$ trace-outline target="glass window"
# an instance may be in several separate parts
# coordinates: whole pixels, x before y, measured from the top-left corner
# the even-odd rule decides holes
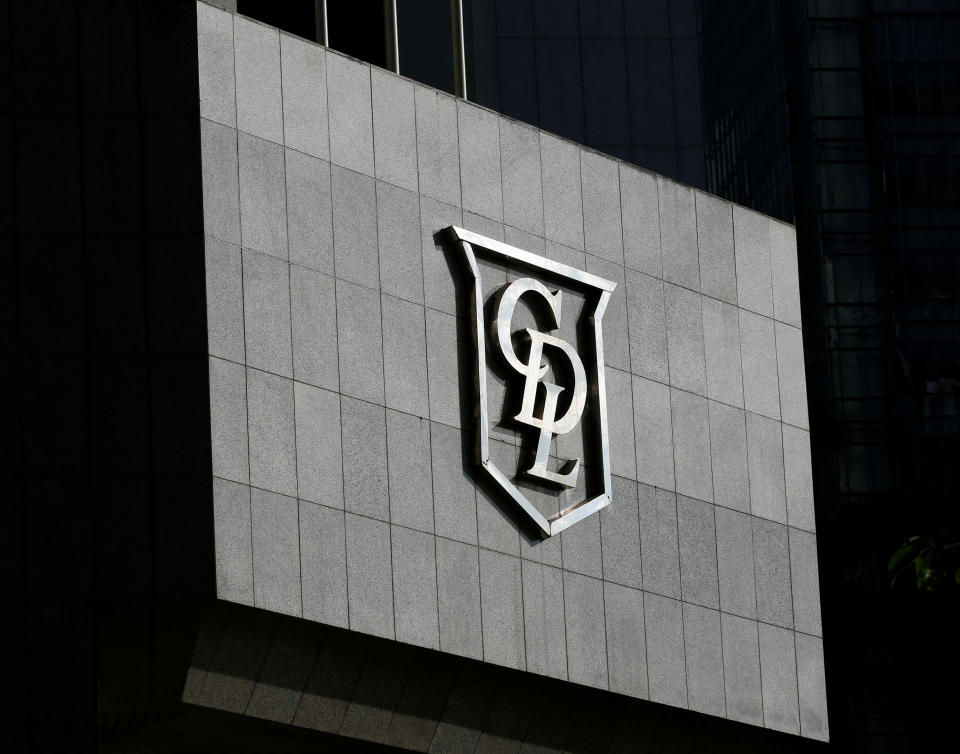
[[[397,17],[400,73],[435,88],[454,93],[453,33],[449,2],[438,2],[434,0],[400,0],[397,4]]]
[[[383,0],[326,0],[328,41],[331,48],[373,64],[385,67],[387,62],[386,55],[385,14]]]

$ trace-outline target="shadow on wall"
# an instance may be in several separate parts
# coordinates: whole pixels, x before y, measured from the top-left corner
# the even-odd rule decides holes
[[[594,752],[760,751],[805,752],[820,751],[825,745],[770,731],[476,661],[228,603],[218,603],[206,609],[184,691],[184,702],[283,724],[416,751],[481,751],[502,746],[518,748],[521,742],[545,751]]]
[[[0,244],[3,248],[3,378],[6,388],[3,467],[13,481],[0,534],[4,579],[0,599],[11,694],[3,696],[5,751],[97,750],[101,740],[180,698],[203,604],[215,597],[195,8],[194,2],[130,2],[66,4],[49,1],[0,4],[0,54],[12,75],[0,72],[2,138],[9,138],[10,170],[0,170],[0,184],[11,196],[0,211]]]

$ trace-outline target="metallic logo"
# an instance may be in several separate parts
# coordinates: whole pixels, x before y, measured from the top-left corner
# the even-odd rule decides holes
[[[611,486],[601,321],[615,284],[592,274],[454,226],[444,231],[462,247],[472,277],[471,308],[472,341],[475,347],[476,433],[476,460],[494,482],[503,489],[543,538],[550,537],[611,503]],[[491,416],[488,411],[488,351],[501,362],[521,397],[518,409],[504,417],[492,417],[523,429],[533,438],[528,461],[515,471],[498,467],[490,455]],[[584,452],[591,452],[593,486],[584,499],[547,518],[529,499],[511,476],[560,489],[575,488],[584,469],[579,458],[566,459],[555,469],[549,468],[553,439],[579,429],[589,419],[591,432],[585,432]],[[551,290],[550,284],[560,285],[583,296],[584,308],[580,316],[585,343],[591,352],[582,358],[576,344],[550,333],[560,328],[563,310],[563,290]],[[485,302],[478,254],[526,274],[504,284]],[[527,326],[514,329],[515,313],[521,298],[547,332]]]

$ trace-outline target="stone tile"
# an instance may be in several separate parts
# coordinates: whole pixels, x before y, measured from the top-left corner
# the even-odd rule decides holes
[[[311,673],[293,721],[294,725],[332,733],[339,732],[352,695],[362,671],[366,658],[361,637],[349,632],[329,632],[324,642],[319,648]]]
[[[744,404],[743,395],[743,377],[741,363],[739,320],[738,310],[732,305],[704,297],[702,302],[705,362],[706,372],[707,396],[715,400],[741,408]]]
[[[427,751],[433,739],[438,726],[437,721],[441,719],[445,710],[453,680],[443,674],[439,662],[435,660],[420,667],[423,671],[411,677],[404,689],[400,700],[393,712],[388,731],[383,743],[389,746],[416,751]]]
[[[563,531],[560,536],[564,569],[602,579],[603,569],[601,549],[601,524],[599,515],[592,515],[580,521],[577,525]],[[583,495],[578,495],[577,500],[585,499]],[[570,499],[571,504],[576,500]],[[561,507],[566,505],[562,502]]]
[[[382,407],[347,397],[341,396],[341,428],[343,455],[344,504],[347,511],[385,521],[389,520],[386,426],[385,412]]]
[[[732,615],[721,614],[725,695],[727,716],[730,719],[755,725],[763,725],[758,631],[756,622]]]
[[[240,132],[238,136],[238,145],[241,234],[243,247],[262,252],[283,259],[288,258],[287,239],[287,223],[285,199],[285,171],[283,146]]]
[[[292,364],[290,287],[288,263],[258,253],[246,251],[242,254],[243,260],[244,329],[246,345],[246,361],[249,366],[289,377],[293,375]]]
[[[295,381],[294,390],[296,425],[297,485],[299,498],[335,508],[344,508],[344,489],[341,444],[340,395]]]
[[[779,422],[747,412],[746,418],[749,479],[751,512],[756,516],[785,523],[787,514],[784,477],[783,453],[781,439],[781,426]]]
[[[644,608],[646,632],[646,644],[650,701],[687,708],[688,698],[686,684],[682,608],[680,601],[648,593],[644,593]]]
[[[463,225],[463,215],[460,209],[422,196],[420,201],[421,221],[421,232],[424,299],[427,307],[453,315],[457,314],[457,284],[466,285],[467,264],[461,251],[437,238],[436,233],[451,225],[458,226]],[[469,281],[469,287],[473,284],[472,277]]]
[[[431,426],[431,435],[433,471],[434,516],[437,535],[477,545],[476,497],[473,482],[467,473],[463,457],[460,431],[434,422]]]
[[[675,493],[640,484],[638,488],[641,548],[644,590],[676,598],[680,597],[681,591],[676,499]]]
[[[406,681],[407,672],[401,660],[396,659],[402,648],[389,649],[381,644],[370,648],[364,667],[354,687],[351,700],[343,717],[339,732],[341,737],[378,742],[384,740],[390,725],[393,710],[401,698]]]
[[[204,240],[205,246],[207,332],[209,354],[241,363],[245,360],[243,319],[243,289],[241,256],[239,247],[208,237]]]
[[[795,228],[774,219],[769,219],[769,235],[771,255],[772,291],[774,316],[777,320],[799,328],[801,324],[801,312],[799,286],[799,277]]]
[[[567,434],[554,437],[556,457],[564,460],[578,458],[582,459],[586,457],[584,440],[591,430],[594,422],[587,418],[586,424],[582,418],[579,425]],[[629,387],[630,392],[626,396],[632,408],[632,381]],[[629,463],[630,468],[635,468],[635,457],[625,463]],[[632,435],[632,424],[633,420],[632,415],[626,419],[630,422],[630,431]],[[633,455],[635,455],[633,444],[626,450]],[[608,392],[608,413],[610,404],[610,397]],[[618,405],[623,405],[618,397],[617,401]],[[630,476],[635,478],[635,472]]]
[[[296,380],[331,390],[339,390],[339,376],[337,330],[337,304],[334,278],[306,268],[290,265],[290,293],[293,357],[293,373]]]
[[[293,498],[254,488],[251,491],[251,509],[255,607],[271,611],[300,617],[301,613],[301,598],[300,567],[297,501]]]
[[[438,752],[452,752],[475,751],[480,745],[486,720],[496,699],[500,697],[491,678],[490,669],[482,665],[469,664],[459,676],[451,681],[446,690],[448,700],[433,733],[428,750]]]
[[[714,499],[716,504],[744,512],[750,512],[750,498],[748,468],[745,411],[713,401],[708,401]]]
[[[246,372],[250,455],[250,483],[254,486],[296,498],[296,461],[293,384],[292,380],[257,370],[248,368]]]
[[[797,529],[789,528],[790,567],[794,616],[795,630],[821,637],[821,613],[816,536]]]
[[[604,689],[608,688],[606,637],[605,630],[603,584],[601,580],[565,571],[563,575],[565,623],[568,645],[576,648],[576,652],[568,655],[569,681]]]
[[[521,572],[521,560],[517,557],[482,549],[479,554],[481,600],[483,631],[483,661],[524,671],[526,665],[524,639],[523,606]]]
[[[516,520],[516,506],[497,485],[490,481],[477,486],[477,515],[479,543],[482,547],[517,556],[520,551],[520,542]],[[494,464],[511,477],[517,465],[517,446],[494,439],[490,440],[490,457]]]
[[[658,177],[658,186],[663,272],[663,280],[694,291],[700,291],[700,278],[696,212],[694,190],[666,178]]]
[[[457,206],[461,206],[458,133],[457,100],[451,96],[415,84],[415,99],[417,138],[418,171],[420,191],[423,195]]]
[[[227,241],[236,245],[240,245],[240,195],[238,173],[237,132],[228,127],[201,118],[200,128],[204,231],[206,235]]]
[[[624,254],[624,259],[626,266],[658,278],[662,277],[660,222],[657,176],[621,162],[619,166]]]
[[[288,248],[290,261],[332,275],[334,271],[334,258],[330,167],[329,163],[287,148],[285,152]]]
[[[580,169],[582,185],[583,216],[585,251],[589,254],[622,265],[624,260],[620,200],[618,164],[610,158],[584,150],[580,150]]]
[[[386,416],[390,509],[390,519],[392,523],[426,532],[432,533],[434,528],[430,432],[429,422],[424,419],[387,409]]]
[[[671,410],[673,425],[674,456],[676,471],[676,489],[678,493],[712,502],[713,498],[708,410],[707,402],[705,398],[671,388]]]
[[[212,456],[212,472],[214,476],[245,483],[249,481],[249,464],[247,418],[246,374],[243,366],[212,357],[209,360],[210,409]]]
[[[278,623],[278,618],[261,612],[243,623],[220,620],[217,625],[208,630],[215,635],[216,646],[208,655],[207,667],[201,670],[206,677],[197,680],[194,695],[209,707],[235,713],[242,713],[247,707],[256,683],[256,678],[267,655]],[[204,615],[203,619],[208,625],[217,621]],[[166,668],[160,668],[159,673],[168,672]]]
[[[430,416],[432,421],[455,427],[460,427],[460,378],[458,358],[458,321],[454,316],[427,309],[426,314],[427,355]]]
[[[283,143],[283,134],[281,102],[281,76],[279,34],[275,29],[237,15],[233,16],[235,58],[237,129],[278,144]]]
[[[753,535],[757,601],[757,617],[761,621],[788,628],[793,628],[793,606],[788,538],[788,531],[786,526],[755,518],[753,522]]]
[[[380,274],[381,292],[412,302],[423,303],[423,279],[419,201],[417,194],[378,180],[376,185],[377,203],[377,216]]]
[[[728,202],[698,190],[695,194],[701,287],[701,291],[706,295],[733,305],[737,305],[737,284],[733,229],[732,205]]]
[[[396,634],[396,640],[437,650],[440,646],[437,597],[436,545],[431,535],[397,526],[391,526]]]
[[[343,511],[300,501],[300,549],[302,584],[303,618],[344,628],[348,627],[348,611],[346,561],[345,519]]]
[[[236,89],[234,67],[233,15],[204,4],[197,4],[198,61],[200,108],[200,116],[232,127],[236,126]]]
[[[614,476],[612,480],[613,491],[611,504],[602,510],[599,515],[601,529],[603,574],[604,580],[630,586],[638,589],[642,587],[642,570],[639,513],[637,490],[637,484],[632,480]]]
[[[759,623],[759,642],[764,723],[765,727],[797,735],[800,731],[797,668],[794,645],[794,635],[791,631]]]
[[[740,206],[733,206],[733,213],[738,299],[738,306],[768,317],[773,317],[770,243],[767,217]]]
[[[563,573],[560,569],[524,560],[522,566],[524,623],[527,671],[561,679],[567,679],[567,664],[564,609]]]
[[[334,253],[337,278],[375,289],[380,288],[375,182],[372,178],[334,165],[331,170]]]
[[[802,736],[825,741],[829,738],[822,639],[796,634],[795,638],[797,666],[800,726]]]
[[[790,525],[810,531],[815,531],[814,505],[809,433],[784,424],[782,429],[787,516]]]
[[[287,147],[329,161],[329,139],[327,111],[326,53],[323,47],[287,34],[280,34],[280,52],[281,60],[284,140]]]
[[[613,474],[632,479],[637,477],[636,458],[636,445],[634,435],[634,411],[631,386],[632,379],[630,373],[610,368],[605,370],[605,378],[607,389],[607,404],[611,470]]]
[[[633,398],[634,406],[637,458],[637,478],[641,482],[667,489],[675,488],[670,391],[666,385],[635,376],[633,380]]]
[[[701,395],[707,395],[704,347],[704,323],[701,305],[701,297],[690,290],[667,284],[664,288],[666,335],[669,364],[670,384],[674,387]]]
[[[604,603],[607,651],[609,670],[609,687],[611,691],[643,699],[648,698],[646,645],[644,626],[643,593],[638,590],[607,582],[604,586]]]
[[[387,406],[422,417],[429,417],[429,410],[427,384],[422,378],[427,372],[426,338],[424,308],[420,305],[383,295],[381,299],[383,319],[383,335],[385,398]]]
[[[462,227],[495,240],[504,241],[504,224],[499,222],[471,212],[463,212],[463,218]],[[483,280],[485,294],[492,292],[493,288],[507,281],[505,267],[488,258],[478,258],[477,262],[481,269],[481,276]],[[494,272],[500,275],[490,275]]]
[[[380,297],[377,292],[338,280],[336,284],[338,347],[341,392],[371,402],[383,404],[384,398],[384,387]]]
[[[373,177],[374,173],[373,128],[372,123],[370,67],[366,64],[351,60],[341,55],[327,52],[327,89],[330,142],[330,160],[336,165]]]
[[[284,724],[290,724],[300,704],[303,690],[308,680],[317,651],[315,636],[310,625],[301,621],[284,621],[278,625],[267,654],[260,669],[258,678],[244,713],[248,717],[258,718]]]
[[[391,639],[394,638],[394,619],[390,527],[387,523],[348,513],[346,517],[346,556],[349,602],[349,625],[351,630]]]
[[[459,150],[461,185],[463,196],[463,208],[498,221],[503,221],[503,200],[501,191],[500,156],[500,145],[498,119],[496,115],[465,102],[458,101],[457,108],[459,135]]]
[[[753,548],[752,519],[746,514],[719,507],[715,509],[716,523],[717,555],[719,577],[719,589],[720,609],[726,613],[731,613],[749,618],[756,618],[756,602],[755,569]]]
[[[572,248],[582,250],[584,246],[583,210],[580,175],[579,150],[577,146],[549,134],[541,133],[540,138],[544,216],[544,227],[546,238]]]
[[[631,370],[634,374],[666,384],[669,380],[669,375],[663,283],[659,280],[627,269],[625,291],[629,325]]]
[[[254,605],[253,569],[253,560],[251,544],[251,524],[250,487],[214,477],[213,482],[213,508],[217,586],[216,591],[217,598],[246,605]]]
[[[781,413],[783,422],[804,429],[809,429],[802,332],[796,328],[777,322],[775,326],[777,361]]]
[[[678,495],[677,508],[682,596],[684,601],[719,610],[718,573],[718,559],[714,511],[715,507],[711,504]],[[717,629],[719,637],[719,623]]]
[[[506,224],[542,236],[544,232],[544,213],[541,187],[542,183],[539,132],[508,119],[501,117],[499,122],[502,183],[503,187],[503,219]]]
[[[418,190],[416,124],[413,83],[372,66],[371,75],[375,170],[377,179],[414,191]]]
[[[708,715],[725,716],[725,701],[720,612],[684,602],[683,607],[683,621],[685,645],[685,662],[689,708]]]
[[[441,651],[480,660],[483,656],[478,551],[477,547],[438,537],[436,543],[440,639]]]
[[[630,345],[626,288],[623,267],[599,258],[587,255],[586,260],[586,270],[615,283],[617,287],[613,292],[602,320],[603,326],[603,343],[605,364],[628,373],[631,369],[630,354]]]

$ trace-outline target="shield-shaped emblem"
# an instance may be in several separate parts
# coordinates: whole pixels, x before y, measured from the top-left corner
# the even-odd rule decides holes
[[[476,463],[512,503],[520,518],[534,527],[542,538],[551,537],[611,503],[611,477],[603,351],[602,318],[616,283],[559,262],[452,225],[445,232],[462,250],[469,273],[471,339],[474,349],[473,374]],[[515,468],[507,468],[491,454],[491,431],[502,426],[516,434],[520,460]],[[539,487],[572,491],[573,496],[554,513],[544,514],[531,500],[527,490]],[[501,400],[490,401],[489,387],[501,387]],[[563,449],[578,455],[561,458]],[[575,435],[576,442],[557,441]]]

